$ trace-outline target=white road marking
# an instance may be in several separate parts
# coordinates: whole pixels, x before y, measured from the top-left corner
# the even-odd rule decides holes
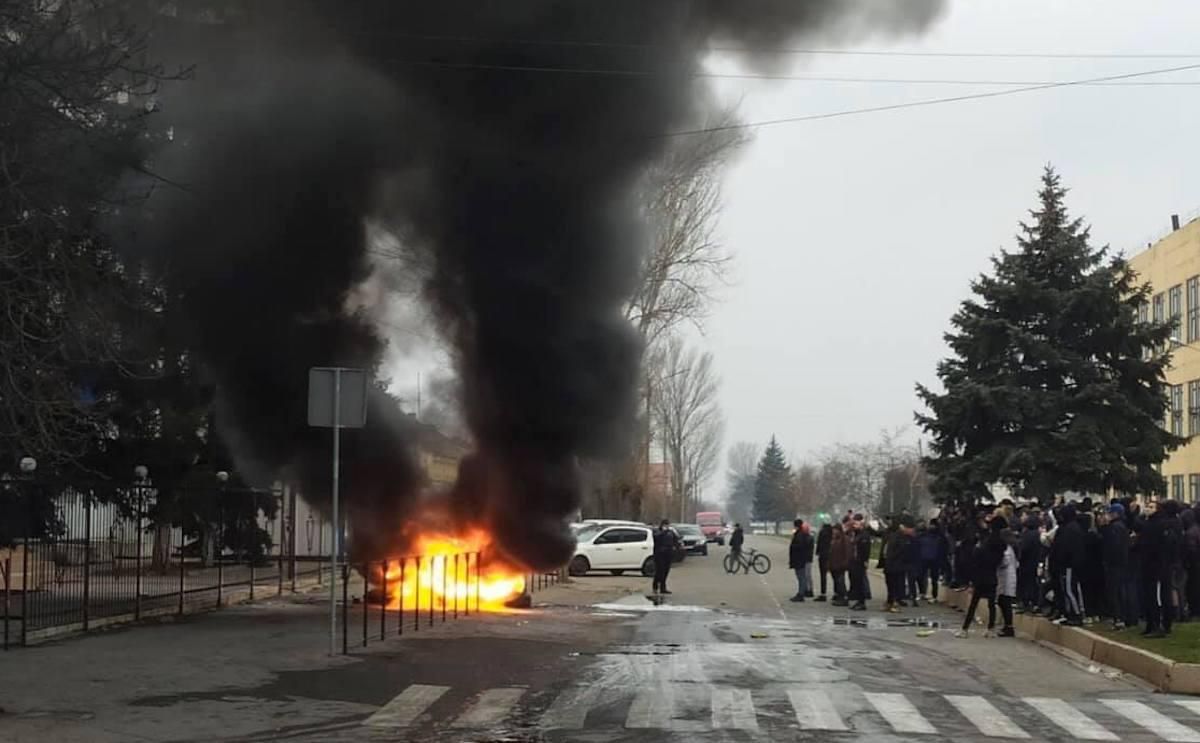
[[[1130,700],[1108,700],[1105,706],[1157,735],[1164,740],[1176,743],[1200,743],[1200,734],[1143,703]]]
[[[575,686],[560,694],[543,715],[541,725],[545,729],[563,729],[580,730],[584,728],[587,716],[591,708],[595,706],[601,697],[602,687],[595,685]]]
[[[1194,700],[1176,700],[1176,704],[1200,716],[1200,701]]]
[[[712,728],[717,729],[736,729],[758,731],[757,717],[750,690],[742,689],[719,688],[713,689],[711,702],[712,712]]]
[[[946,699],[984,735],[990,737],[1017,739],[1029,739],[1029,735],[986,699],[979,696],[965,696],[945,695]]]
[[[675,697],[673,684],[669,681],[664,682],[660,681],[649,685],[636,695],[630,707],[624,727],[632,729],[669,729],[675,712]]]
[[[1041,698],[1025,698],[1024,701],[1075,738],[1083,740],[1117,741],[1118,737],[1061,699]]]
[[[789,689],[787,693],[801,728],[809,730],[844,731],[849,730],[839,714],[827,691],[817,688],[806,688],[802,689]]]
[[[937,730],[931,725],[917,709],[903,694],[883,693],[864,693],[866,699],[897,733],[937,734]]]
[[[448,691],[450,687],[414,684],[410,686],[382,707],[363,723],[367,726],[381,728],[392,728],[409,726],[435,702]]]
[[[505,719],[525,692],[525,688],[495,688],[484,691],[472,705],[454,721],[453,727],[478,729],[487,728],[500,723]]]

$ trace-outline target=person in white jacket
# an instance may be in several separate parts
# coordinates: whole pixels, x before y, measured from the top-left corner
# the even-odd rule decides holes
[[[1002,560],[997,570],[997,599],[1003,618],[1004,626],[999,633],[999,637],[1014,637],[1015,633],[1013,625],[1013,606],[1017,593],[1018,584],[1017,575],[1019,565],[1016,553],[1012,544],[1012,536],[1006,528],[1003,534],[1006,544]]]

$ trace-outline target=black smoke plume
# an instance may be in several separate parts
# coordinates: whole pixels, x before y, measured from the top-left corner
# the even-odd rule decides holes
[[[694,77],[711,45],[743,48],[750,64],[767,65],[780,58],[764,49],[809,40],[921,31],[939,15],[943,0],[311,0],[255,0],[218,13],[153,17],[157,51],[169,61],[195,65],[195,80],[163,90],[162,111],[177,129],[152,167],[179,188],[157,188],[139,241],[172,275],[195,347],[218,385],[221,423],[244,460],[268,473],[289,467],[310,495],[328,493],[328,433],[304,428],[307,369],[319,365],[377,366],[384,343],[369,316],[354,313],[350,296],[372,273],[365,222],[385,223],[428,271],[424,295],[454,353],[476,452],[463,462],[451,504],[460,517],[492,525],[507,555],[531,568],[559,565],[569,558],[573,543],[562,521],[578,506],[578,459],[616,452],[632,418],[641,348],[620,311],[635,282],[645,237],[635,193],[644,168],[670,146],[669,132],[703,120],[710,100]],[[421,486],[411,454],[412,423],[385,394],[373,396],[368,430],[347,435],[343,466],[354,548],[365,555],[387,553]]]

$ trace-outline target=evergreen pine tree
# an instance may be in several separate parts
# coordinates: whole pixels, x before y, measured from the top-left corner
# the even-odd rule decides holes
[[[1154,466],[1184,441],[1162,428],[1168,402],[1164,371],[1169,362],[1170,322],[1138,322],[1138,308],[1147,302],[1152,289],[1136,284],[1136,276],[1124,259],[1090,245],[1089,228],[1067,215],[1059,176],[1049,166],[1043,175],[1039,206],[1018,236],[1019,250],[993,259],[994,271],[972,283],[973,294],[952,318],[953,331],[945,336],[953,354],[939,364],[938,374],[945,391],[938,394],[918,384],[917,391],[930,412],[916,415],[919,423],[932,438],[932,455],[925,460],[940,500],[971,500],[987,494],[992,483],[1003,483],[1019,493],[1047,502],[1061,492],[1165,493],[1165,480]]]
[[[759,463],[754,489],[753,513],[756,520],[777,521],[789,517],[791,509],[789,497],[789,489],[791,481],[791,473],[781,448],[773,435]]]

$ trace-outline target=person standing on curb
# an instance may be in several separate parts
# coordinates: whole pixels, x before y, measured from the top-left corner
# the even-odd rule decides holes
[[[992,528],[999,532],[1003,545],[1003,553],[1000,565],[997,569],[997,599],[1005,625],[998,634],[999,637],[1015,637],[1013,605],[1018,593],[1018,580],[1019,564],[1017,554],[1013,546],[1017,538],[1008,528],[1008,521],[1001,516],[993,520]]]
[[[789,547],[789,567],[794,570],[797,579],[798,589],[796,595],[791,598],[791,602],[804,602],[807,594],[811,589],[810,585],[811,577],[810,570],[813,557],[814,543],[806,524],[802,519],[797,518],[794,522],[794,531],[791,543]]]
[[[1024,518],[1023,529],[1018,539],[1017,552],[1018,569],[1017,567],[1018,603],[1024,613],[1034,613],[1039,609],[1041,597],[1038,580],[1038,567],[1042,561],[1043,552],[1039,519],[1033,515],[1029,515]]]
[[[1138,625],[1138,618],[1128,595],[1130,547],[1130,534],[1124,518],[1125,510],[1123,504],[1115,503],[1109,506],[1105,521],[1100,530],[1102,545],[1102,560],[1105,585],[1105,593],[1113,629],[1118,630]]]
[[[850,523],[851,527],[853,551],[849,568],[849,577],[850,581],[849,598],[852,603],[848,608],[855,611],[866,611],[866,602],[870,597],[867,569],[869,564],[871,548],[871,537],[869,530],[865,527],[864,518],[861,514],[855,514]]]
[[[833,532],[833,526],[826,521],[820,528],[816,541],[816,553],[820,582],[820,593],[814,600],[820,602],[827,602],[828,584],[830,565],[831,543]]]
[[[846,586],[846,574],[851,560],[852,547],[847,529],[851,517],[845,517],[842,524],[834,527],[831,539],[830,568],[833,577],[834,597],[831,603],[835,606],[844,607],[849,605]]]
[[[989,617],[985,637],[992,637],[996,619],[996,600],[1000,570],[1003,560],[1006,547],[1000,533],[1007,525],[1002,517],[997,517],[991,523],[988,536],[977,546],[972,561],[973,574],[971,580],[972,595],[962,628],[954,634],[955,638],[967,638],[981,600],[987,600]]]

